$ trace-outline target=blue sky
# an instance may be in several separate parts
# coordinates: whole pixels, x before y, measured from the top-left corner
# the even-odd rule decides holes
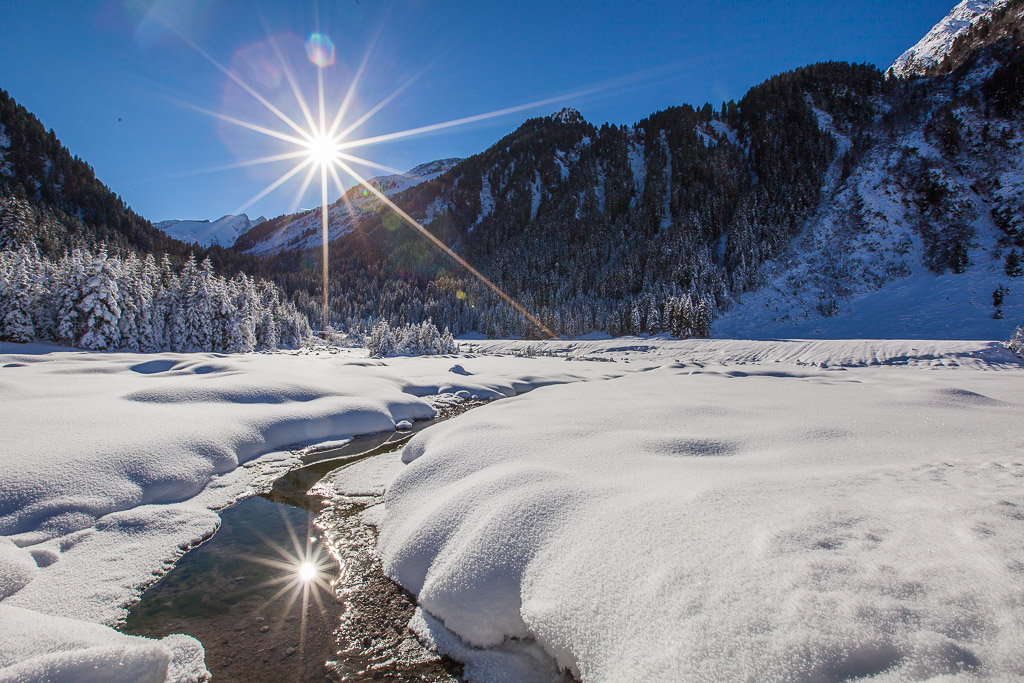
[[[4,21],[0,31],[0,85],[56,132],[67,148],[93,165],[99,177],[144,216],[154,221],[170,218],[215,218],[238,209],[293,165],[292,161],[214,172],[201,171],[288,150],[289,145],[198,112],[189,105],[284,131],[289,129],[178,34],[177,30],[218,62],[245,75],[245,81],[296,121],[303,117],[276,64],[268,31],[314,104],[316,69],[306,58],[303,42],[319,27],[336,45],[336,62],[324,70],[328,109],[337,108],[362,58],[371,55],[346,120],[351,120],[411,80],[398,96],[351,136],[383,134],[574,93],[568,99],[464,126],[361,148],[357,154],[400,170],[437,158],[478,153],[528,118],[573,105],[591,122],[632,123],[668,106],[738,99],[749,87],[782,70],[829,59],[888,65],[951,9],[955,0],[814,2],[789,1],[491,2],[452,0],[347,0],[238,2],[234,0],[99,0],[95,2],[37,0],[4,3]],[[274,215],[319,204],[317,182],[300,198],[301,174],[246,209],[250,216]]]

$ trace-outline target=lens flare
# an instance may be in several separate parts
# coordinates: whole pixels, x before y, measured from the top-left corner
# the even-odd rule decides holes
[[[321,68],[324,68],[331,65],[335,62],[335,46],[327,35],[320,33],[312,33],[306,44],[306,49],[307,55],[311,62]]]
[[[298,574],[300,579],[304,582],[308,582],[314,578],[317,572],[316,568],[312,563],[307,561],[300,566]]]
[[[317,32],[311,34],[304,47],[308,58],[317,68],[316,109],[311,108],[272,37],[268,36],[280,63],[279,75],[287,81],[307,125],[301,125],[252,87],[236,71],[225,66],[180,31],[173,29],[188,44],[280,120],[292,132],[285,132],[185,103],[189,108],[217,119],[295,146],[295,150],[226,166],[221,168],[249,167],[277,161],[296,160],[295,165],[233,212],[240,213],[294,177],[299,175],[301,187],[296,198],[296,206],[319,174],[322,251],[322,328],[325,336],[329,328],[328,270],[329,216],[328,181],[333,181],[350,213],[356,213],[337,171],[343,171],[361,187],[359,191],[365,199],[375,198],[382,208],[384,226],[396,231],[404,224],[412,228],[535,325],[543,334],[555,338],[555,334],[535,316],[393,202],[375,185],[358,173],[348,163],[394,174],[400,172],[385,165],[351,154],[350,149],[420,135],[490,119],[588,94],[603,89],[596,88],[448,121],[370,137],[355,138],[350,135],[401,93],[427,69],[421,70],[373,107],[346,125],[348,108],[369,58],[369,53],[361,64],[333,118],[327,117],[324,68],[335,63],[335,46],[327,35]]]
[[[318,134],[311,140],[307,144],[309,152],[309,156],[314,162],[320,166],[325,166],[333,162],[336,158],[338,153],[337,142],[333,139]]]

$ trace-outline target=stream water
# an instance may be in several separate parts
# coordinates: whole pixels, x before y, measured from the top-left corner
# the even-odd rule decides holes
[[[150,587],[130,610],[122,631],[156,638],[179,632],[199,638],[206,651],[206,663],[215,681],[457,681],[461,666],[422,647],[406,626],[415,607],[413,598],[384,576],[374,550],[375,532],[359,520],[359,513],[378,498],[325,498],[308,491],[328,473],[363,459],[399,449],[416,431],[482,403],[474,400],[445,410],[437,419],[414,423],[412,430],[356,438],[344,447],[303,456],[303,466],[277,479],[269,492],[244,500],[220,512],[222,524],[212,537],[183,556],[172,570]]]

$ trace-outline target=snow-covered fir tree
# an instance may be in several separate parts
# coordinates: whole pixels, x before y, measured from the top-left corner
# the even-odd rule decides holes
[[[84,289],[84,295],[77,306],[83,318],[85,332],[78,341],[77,345],[83,348],[100,350],[110,348],[118,348],[121,340],[118,324],[122,312],[118,304],[118,274],[115,262],[108,258],[106,248],[101,246],[99,252],[93,257]]]
[[[457,349],[453,336],[447,328],[442,332],[429,320],[425,320],[418,324],[409,324],[394,329],[384,320],[380,320],[373,327],[367,339],[367,347],[371,356],[408,355],[430,355],[455,353]]]
[[[14,252],[13,258],[0,269],[0,339],[18,342],[32,341],[35,337],[35,332],[32,313],[35,298],[38,294],[38,287],[32,276],[33,263],[31,253],[23,247]]]
[[[55,262],[38,255],[33,246],[0,251],[0,340],[23,342],[38,340],[91,349],[118,349],[147,352],[170,351],[244,352],[261,349],[292,348],[302,345],[312,334],[307,318],[292,303],[286,300],[273,282],[255,280],[241,273],[230,281],[214,273],[209,259],[197,266],[194,259],[187,260],[180,276],[165,256],[159,265],[151,254],[143,260],[130,251],[122,257],[110,254],[102,247],[95,253],[85,249],[72,250]]]

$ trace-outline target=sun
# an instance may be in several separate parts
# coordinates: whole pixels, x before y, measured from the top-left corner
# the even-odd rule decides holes
[[[299,578],[304,582],[308,582],[315,578],[317,574],[317,569],[312,562],[306,561],[301,564],[298,571]]]
[[[286,161],[296,162],[293,167],[233,212],[237,215],[296,176],[305,173],[297,198],[303,196],[319,175],[322,255],[322,328],[326,336],[329,325],[328,275],[329,209],[329,185],[333,184],[348,210],[354,214],[341,174],[348,176],[385,207],[397,214],[400,218],[530,321],[547,336],[556,338],[555,334],[536,317],[398,206],[375,185],[352,167],[359,166],[398,175],[403,174],[400,170],[351,154],[352,149],[443,130],[559,102],[596,91],[580,91],[489,112],[379,135],[362,137],[351,135],[410,85],[420,74],[413,77],[373,107],[350,122],[346,121],[350,105],[369,59],[369,52],[363,59],[333,117],[328,116],[325,99],[324,70],[335,63],[335,48],[329,37],[319,32],[312,34],[306,44],[307,55],[316,68],[317,84],[316,98],[310,106],[272,38],[268,36],[281,63],[281,69],[302,113],[301,123],[288,116],[233,71],[224,66],[176,28],[168,27],[281,121],[284,127],[277,130],[185,103],[187,107],[225,122],[294,145],[291,151],[218,167],[211,170],[222,170]]]
[[[318,134],[308,141],[307,145],[309,156],[309,160],[317,167],[325,167],[337,162],[339,158],[339,149],[337,140],[322,134]]]

